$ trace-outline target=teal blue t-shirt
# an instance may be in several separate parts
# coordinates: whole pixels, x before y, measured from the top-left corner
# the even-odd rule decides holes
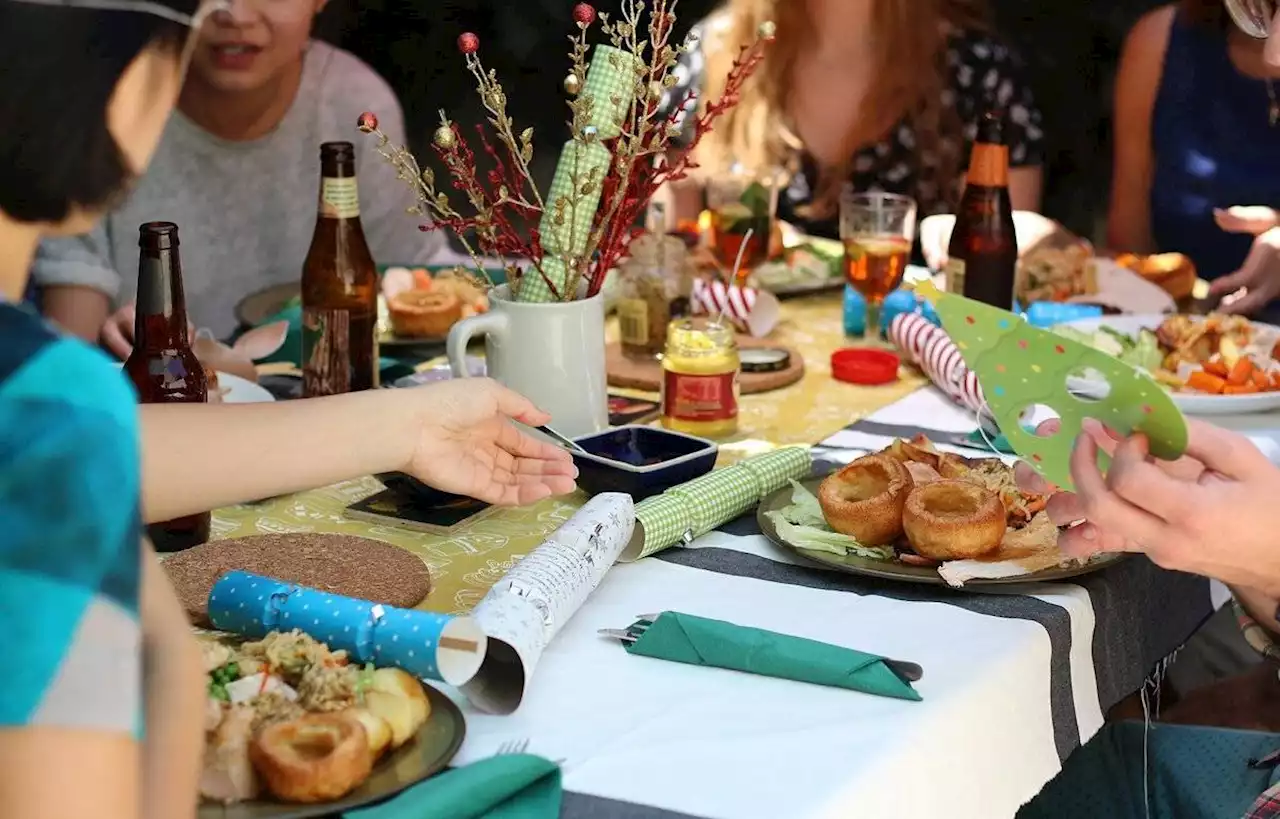
[[[118,367],[87,344],[61,336],[28,310],[0,302],[0,653],[6,660],[0,679],[0,727],[43,725],[138,734],[141,726],[141,639],[139,605],[142,564],[138,427],[136,395]]]

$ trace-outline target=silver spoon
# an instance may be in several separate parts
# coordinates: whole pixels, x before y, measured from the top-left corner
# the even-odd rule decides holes
[[[1258,39],[1268,39],[1270,24],[1276,13],[1276,5],[1275,0],[1224,0],[1224,4],[1237,27],[1249,36]]]
[[[546,425],[542,425],[535,428],[539,431],[552,438],[560,444],[571,451],[586,452],[586,450],[574,441]]]

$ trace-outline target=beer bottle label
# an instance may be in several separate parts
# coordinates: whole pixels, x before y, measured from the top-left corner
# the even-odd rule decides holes
[[[357,218],[360,214],[357,181],[355,177],[332,178],[327,177],[322,179],[320,202],[320,215],[325,217],[342,219],[347,218]]]
[[[945,280],[945,291],[950,294],[964,295],[964,288],[966,265],[964,259],[949,258],[944,270]]]
[[[647,302],[642,299],[627,299],[620,302],[617,309],[620,325],[620,336],[622,344],[644,346],[649,345],[648,309]]]

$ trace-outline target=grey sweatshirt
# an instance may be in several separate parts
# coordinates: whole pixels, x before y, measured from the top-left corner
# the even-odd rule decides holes
[[[137,287],[138,226],[147,221],[171,221],[179,224],[185,293],[191,322],[225,338],[235,327],[234,307],[241,298],[270,285],[298,280],[316,220],[319,173],[319,147],[322,142],[342,140],[355,143],[362,223],[374,258],[380,264],[423,264],[447,248],[443,233],[418,231],[421,219],[404,213],[413,202],[410,189],[375,151],[376,139],[356,131],[358,114],[371,110],[396,145],[404,143],[403,115],[393,91],[371,68],[347,52],[314,40],[307,51],[298,94],[282,122],[271,134],[247,143],[218,139],[175,111],[148,171],[123,204],[106,216],[94,232],[81,237],[51,239],[40,245],[31,275],[38,285],[83,285],[103,291],[118,305],[133,301]]]

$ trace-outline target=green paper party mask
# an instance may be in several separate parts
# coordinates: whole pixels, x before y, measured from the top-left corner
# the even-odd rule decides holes
[[[932,302],[946,332],[977,377],[990,410],[1015,453],[1048,480],[1068,490],[1073,488],[1069,467],[1070,453],[1084,418],[1092,417],[1124,436],[1139,431],[1148,437],[1152,456],[1168,460],[1180,458],[1187,445],[1186,421],[1166,390],[1145,373],[1088,346],[1035,327],[1013,313],[959,296],[940,292],[928,281],[916,287],[918,293]],[[1025,430],[1020,422],[1027,411],[1039,405],[1054,410],[1062,426],[1057,434],[1042,437]],[[1110,385],[1105,396],[1081,398],[1068,390],[1067,376],[1093,370]],[[1105,470],[1110,458],[1099,452],[1099,468]]]

